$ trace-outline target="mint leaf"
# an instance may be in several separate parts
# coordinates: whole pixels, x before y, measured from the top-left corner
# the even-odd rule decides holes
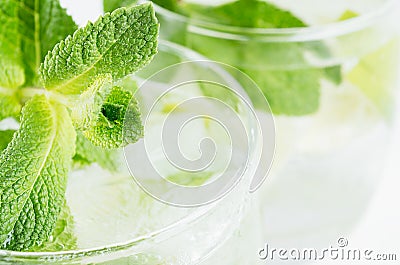
[[[3,76],[0,75],[0,82],[5,83],[5,87],[15,87],[20,86],[25,83],[25,86],[35,86],[39,85],[38,72],[39,67],[46,53],[59,41],[76,30],[76,25],[70,16],[66,14],[65,10],[60,6],[59,1],[55,0],[35,0],[9,1],[1,0],[0,5],[0,44],[0,66],[6,67],[2,74],[7,73]]]
[[[23,66],[21,47],[18,45],[21,41],[21,36],[19,30],[19,2],[15,1],[9,1],[1,0],[0,3],[0,70],[0,87],[12,88],[16,88],[24,84],[25,80],[24,65]]]
[[[160,6],[164,8],[172,11],[177,12],[184,10],[180,5],[184,5],[187,4],[183,2],[178,0],[155,0],[151,1],[153,2]],[[106,1],[108,0],[103,0]]]
[[[9,89],[3,88],[0,87],[0,121],[6,118],[11,117],[18,117],[19,114],[21,110],[21,106],[18,98],[16,93],[13,89]]]
[[[140,114],[137,101],[136,100],[131,92],[115,85],[111,91],[104,103],[95,125],[88,130],[82,132],[86,138],[90,140],[94,145],[108,149],[120,148],[130,143],[136,142],[143,134],[143,128],[141,123]],[[129,111],[129,115],[127,115],[127,111]]]
[[[240,0],[229,3],[217,7],[186,3],[177,1],[177,4],[182,12],[190,17],[232,26],[255,28],[280,28],[301,27],[305,27],[306,24],[289,12],[281,9],[270,3],[264,1],[254,0]]]
[[[117,172],[120,166],[121,157],[120,153],[116,150],[106,150],[101,148],[94,145],[88,140],[85,137],[81,132],[77,132],[76,147],[76,152],[73,158],[74,164],[77,167],[82,167],[90,165],[96,163],[103,168],[112,172]]]
[[[0,131],[0,151],[3,151],[11,141],[12,138],[15,132],[14,130],[7,130],[3,131]]]
[[[112,86],[112,79],[111,75],[99,75],[94,81],[88,88],[88,89],[81,94],[78,99],[74,101],[71,110],[71,117],[73,121],[75,128],[79,130],[85,130],[95,125],[98,116],[101,111],[102,105],[110,91]]]
[[[20,251],[28,249],[35,246],[39,246],[48,240],[53,230],[60,211],[63,204],[68,171],[71,164],[71,159],[75,151],[75,132],[67,110],[64,106],[49,100],[43,95],[33,97],[22,110],[21,126],[6,149],[2,152],[0,159],[0,243],[3,248]]]
[[[5,46],[4,43],[1,43],[3,41],[0,36],[0,69],[2,69],[0,72],[0,87],[5,88],[16,88],[22,85],[25,81],[25,76],[23,70],[23,68],[16,64],[11,62],[11,60],[6,57],[11,57],[10,55],[6,54],[5,56],[4,51],[6,51],[6,53],[10,52],[10,49],[2,47],[1,46]]]
[[[88,163],[98,162],[103,167],[115,170],[116,166],[103,160],[110,159],[111,151],[105,152],[100,152],[101,148],[113,149],[121,147],[129,143],[136,142],[143,134],[139,111],[136,100],[132,97],[137,88],[137,84],[129,77],[120,80],[118,84],[123,85],[130,90],[124,89],[118,86],[111,87],[111,76],[99,76],[93,84],[84,92],[80,96],[76,103],[76,107],[72,109],[71,115],[77,129],[82,130],[84,135],[96,146],[91,147],[89,143],[79,142],[85,147],[80,150],[82,152],[75,158],[84,165]],[[136,113],[132,116],[134,118],[130,127],[132,130],[132,135],[128,136],[124,139],[123,132],[126,113],[129,107]],[[92,156],[86,152],[90,150],[94,156]]]
[[[50,237],[49,241],[38,247],[31,249],[32,251],[47,252],[63,251],[76,249],[77,245],[77,239],[74,233],[74,220],[66,201],[64,203],[56,223],[53,231]]]
[[[26,74],[26,86],[36,86],[40,84],[39,81],[38,71],[41,63],[48,51],[52,49],[55,44],[76,30],[77,26],[73,20],[60,5],[58,0],[26,0],[19,2],[19,12],[19,31],[22,36],[21,39],[21,47]]]
[[[76,94],[85,90],[99,74],[111,74],[114,79],[118,79],[138,70],[148,64],[156,53],[157,46],[158,24],[151,4],[144,4],[127,8],[116,9],[112,14],[107,13],[94,23],[90,23],[85,27],[77,30],[73,35],[68,37],[56,45],[52,51],[47,54],[43,63],[40,68],[40,72],[44,82],[45,88],[66,94]]]
[[[319,69],[303,69],[305,70],[277,71],[259,71],[253,70],[245,72],[256,82],[267,98],[270,106],[274,114],[297,115],[304,115],[312,113],[318,109],[320,92],[319,92],[321,72]]]
[[[137,3],[139,1],[137,0],[103,0],[103,8],[105,12],[111,12],[118,8],[123,7],[129,6]]]
[[[253,79],[261,89],[269,102],[273,113],[285,115],[306,115],[318,111],[321,80],[326,79],[335,84],[342,83],[342,75],[340,66],[318,67],[313,67],[308,57],[325,58],[330,56],[330,49],[322,41],[308,42],[265,42],[254,37],[251,33],[247,34],[245,29],[240,32],[245,37],[249,38],[245,41],[238,41],[230,39],[216,38],[206,35],[199,34],[185,28],[180,28],[171,35],[174,40],[197,51],[211,59],[233,65]],[[248,28],[286,28],[307,27],[306,23],[292,13],[265,1],[253,0],[240,0],[217,6],[194,4],[176,0],[166,2],[157,0],[156,3],[188,17],[205,21],[232,26]],[[235,76],[241,83],[246,83],[242,76]],[[255,106],[261,99],[251,98]],[[210,91],[205,91],[206,96]],[[247,91],[250,96],[251,91]],[[227,94],[225,98],[229,99]]]
[[[302,27],[306,27],[305,23],[290,12],[282,9],[268,2],[256,0],[239,0],[218,6],[212,6],[189,3],[184,1],[174,0],[155,0],[154,2],[162,7],[185,15],[189,17],[219,24],[223,24],[233,26],[255,28],[279,28]]]

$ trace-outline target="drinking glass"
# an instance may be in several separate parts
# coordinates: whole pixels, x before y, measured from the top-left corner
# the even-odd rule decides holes
[[[261,229],[264,240],[277,247],[315,247],[332,245],[341,236],[347,235],[362,216],[380,180],[388,148],[391,142],[398,97],[399,53],[399,34],[398,25],[399,5],[397,1],[383,0],[348,1],[273,0],[269,2],[293,13],[310,26],[294,28],[248,28],[219,23],[205,13],[190,15],[199,10],[178,13],[156,5],[156,12],[160,21],[162,38],[185,46],[198,52],[211,59],[229,64],[239,69],[253,79],[263,92],[271,107],[276,125],[276,156],[270,175],[258,194],[262,213]],[[231,1],[182,1],[178,3],[183,6],[193,4],[204,5],[210,10],[214,7]],[[248,83],[242,82],[244,88]]]
[[[178,45],[161,40],[156,57],[144,70],[123,81],[123,85],[129,85],[136,81],[139,87],[135,95],[139,101],[145,129],[145,137],[137,144],[128,145],[124,151],[125,162],[121,161],[117,174],[103,169],[96,164],[83,168],[74,170],[70,173],[66,196],[74,221],[74,235],[77,241],[77,249],[69,250],[58,244],[59,252],[20,252],[0,250],[0,264],[134,264],[197,264],[205,260],[229,239],[233,236],[243,217],[247,211],[250,183],[257,167],[257,159],[261,150],[259,130],[256,117],[245,101],[237,101],[236,110],[219,101],[215,102],[202,96],[201,89],[210,85],[215,89],[225,89],[224,87],[218,88],[219,84],[238,86],[237,82],[223,69],[223,65],[214,64],[196,53]],[[211,157],[212,165],[198,174],[194,174],[166,165],[172,163],[162,155],[161,145],[168,152],[167,142],[179,145],[179,151],[190,160],[215,148],[215,156]],[[241,174],[224,193],[192,205],[185,205],[184,192],[188,190],[194,194],[186,199],[189,200],[197,196],[191,186],[202,187],[208,183],[216,183],[223,172],[234,173],[240,168]],[[170,128],[176,128],[175,123],[181,130],[176,141],[172,137],[159,140],[160,132],[168,133]],[[154,177],[145,167],[145,157],[149,159],[160,174]],[[163,186],[156,192],[149,193],[140,187],[148,183]],[[240,127],[234,127],[236,132],[229,132],[232,115],[236,115]],[[196,117],[206,105],[207,114],[211,117],[192,119],[187,117]],[[233,158],[233,166],[226,168],[225,164],[229,153]],[[213,117],[213,108],[215,115],[230,115],[229,120]],[[205,138],[212,140],[213,146],[202,145]],[[208,82],[215,80],[214,84],[196,82],[206,77]],[[169,201],[163,201],[164,194],[173,195]],[[189,84],[182,82],[181,78],[195,81]],[[147,148],[143,150],[134,147],[142,144]],[[171,188],[165,185],[172,183],[178,184]],[[239,142],[233,149],[231,142]],[[175,187],[181,188],[176,195]],[[158,100],[153,99],[155,93]],[[211,194],[206,192],[203,197]]]

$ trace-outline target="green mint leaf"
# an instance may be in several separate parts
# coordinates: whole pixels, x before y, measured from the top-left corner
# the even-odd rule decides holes
[[[76,30],[76,25],[72,19],[60,5],[58,0],[30,0],[12,1],[0,0],[0,65],[3,69],[0,75],[1,85],[8,87],[15,87],[20,86],[25,83],[25,86],[35,86],[39,85],[38,71],[40,64],[44,58],[45,54],[58,42]]]
[[[77,132],[76,148],[76,152],[73,158],[74,164],[77,167],[82,167],[90,165],[96,163],[104,169],[114,172],[118,171],[120,164],[121,158],[120,153],[116,150],[108,150],[98,147],[94,145],[88,140],[85,137],[81,132]]]
[[[263,92],[274,114],[298,116],[311,114],[317,111],[319,107],[321,80],[325,79],[338,86],[342,81],[341,66],[317,67],[311,66],[305,58],[305,53],[312,53],[316,56],[321,57],[330,57],[330,52],[323,42],[315,42],[313,43],[272,43],[268,44],[258,43],[249,44],[246,48],[251,48],[252,54],[247,54],[242,50],[237,53],[240,60],[246,62],[248,67],[239,67],[244,73],[248,74],[251,79],[253,79]],[[297,69],[285,69],[285,66],[278,66],[276,71],[273,66],[268,69],[264,69],[260,63],[270,60],[274,62],[279,62],[278,56],[284,59],[284,61],[302,65]],[[259,69],[250,66],[253,62]]]
[[[38,72],[40,65],[48,51],[52,49],[56,43],[73,33],[77,28],[77,26],[73,20],[60,5],[58,0],[25,0],[20,2],[19,13],[20,27],[19,32],[23,35],[21,45],[26,74],[26,86],[36,86],[40,84],[39,79]]]
[[[108,149],[120,148],[130,143],[136,142],[143,134],[143,128],[141,123],[140,112],[138,107],[138,103],[131,92],[115,85],[107,97],[103,105],[95,125],[88,130],[82,132],[86,138],[90,140],[94,145]],[[128,110],[130,115],[126,115]]]
[[[2,88],[0,86],[0,121],[6,118],[11,117],[17,117],[20,113],[21,109],[21,105],[17,96],[17,95],[14,90],[10,89]]]
[[[1,68],[0,75],[0,88],[16,88],[24,84],[25,80],[25,75],[22,67],[11,62],[12,61],[6,57],[11,57],[10,55],[6,55],[2,52],[7,51],[4,53],[9,53],[10,49],[5,48],[1,47],[1,46],[5,46],[5,43],[1,43],[3,41],[0,36],[0,70]]]
[[[252,70],[250,71],[242,70],[246,73],[256,82],[265,95],[274,114],[295,115],[304,115],[312,113],[318,110],[319,105],[320,87],[320,83],[321,71],[318,69],[301,69],[303,70],[279,71],[260,71]]]
[[[38,95],[28,101],[22,111],[22,116],[20,128],[15,134],[10,144],[2,153],[0,159],[0,247],[7,249],[19,251],[28,249],[35,246],[39,246],[48,240],[53,230],[64,200],[68,171],[71,165],[72,157],[75,152],[75,131],[66,108],[58,103],[50,101],[43,95]]]
[[[111,12],[118,8],[122,7],[126,7],[137,3],[139,1],[137,0],[103,0],[103,8],[105,12]]]
[[[190,17],[232,26],[256,28],[278,28],[305,27],[306,24],[291,13],[285,10],[283,10],[268,2],[255,0],[239,0],[234,2],[215,7],[193,4],[177,3],[183,13],[190,16]]]
[[[246,42],[228,39],[216,38],[192,32],[186,28],[174,28],[175,32],[169,34],[174,40],[197,51],[211,59],[233,65],[251,77],[262,90],[272,109],[273,113],[287,115],[305,115],[318,111],[321,80],[326,79],[335,84],[340,84],[342,80],[341,66],[330,66],[325,68],[313,67],[309,61],[309,57],[325,58],[330,56],[330,49],[322,41],[308,42],[265,42],[257,40],[253,40],[251,34]],[[307,27],[306,23],[291,13],[265,1],[251,0],[240,0],[217,6],[209,6],[189,3],[176,0],[166,2],[159,0],[156,3],[166,8],[182,14],[191,18],[238,27],[261,28],[284,28]],[[260,98],[252,98],[254,105],[258,106]],[[235,76],[241,83],[247,83],[241,76]],[[202,91],[206,96],[211,91]],[[231,100],[226,93],[225,100]],[[289,64],[294,69],[288,69]],[[169,22],[163,20],[164,24]],[[242,34],[246,34],[245,29]],[[250,95],[252,91],[247,91]]]
[[[137,107],[137,103],[133,98],[133,94],[137,89],[137,84],[130,76],[124,78],[117,82],[118,85],[122,85],[129,89],[123,89],[119,86],[112,87],[111,76],[106,75],[104,76],[99,76],[89,88],[79,96],[78,100],[74,103],[75,107],[72,108],[71,114],[75,127],[83,132],[89,140],[93,142],[96,146],[89,142],[80,141],[82,149],[77,148],[76,161],[84,165],[96,162],[103,167],[114,170],[116,169],[115,163],[111,162],[104,161],[109,160],[114,152],[103,150],[99,147],[110,149],[119,148],[129,142],[136,142],[143,132],[140,117],[140,113]],[[132,104],[130,110],[136,111],[137,115],[132,124],[133,136],[129,136],[124,140],[123,132],[125,117],[129,104]]]
[[[72,250],[76,249],[77,245],[77,239],[74,232],[74,220],[66,201],[64,201],[64,204],[61,210],[53,231],[48,241],[39,247],[35,247],[30,251],[47,252],[64,251],[68,250]]]
[[[175,12],[179,12],[178,10],[182,11],[184,9],[179,6],[186,3],[184,3],[178,0],[152,0],[152,2],[153,2],[160,6],[164,8]]]
[[[15,132],[14,130],[3,130],[5,131],[0,131],[0,152],[4,150],[11,141],[12,138]]]
[[[56,45],[52,51],[47,54],[40,70],[45,86],[49,90],[54,90],[66,94],[78,94],[85,90],[99,74],[111,74],[114,79],[118,79],[136,71],[148,64],[156,53],[157,49],[158,23],[155,17],[152,5],[149,3],[141,5],[118,9],[111,13],[106,14],[94,23],[90,23],[85,27],[77,30],[73,35],[68,37]]]
[[[22,38],[19,29],[19,7],[20,5],[18,1],[9,1],[1,0],[0,3],[0,71],[0,87],[12,88],[16,88],[24,84],[25,80],[24,67],[22,59],[22,52],[19,44]]]
[[[101,111],[104,102],[111,89],[112,85],[112,79],[111,75],[99,75],[95,80],[88,88],[88,89],[81,94],[79,98],[72,103],[71,112],[71,117],[73,121],[75,128],[79,130],[85,130],[95,125],[98,116]]]

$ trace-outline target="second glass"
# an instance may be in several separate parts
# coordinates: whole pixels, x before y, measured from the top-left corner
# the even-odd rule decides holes
[[[191,11],[178,13],[156,5],[156,9],[160,21],[162,38],[179,43],[199,52],[211,59],[229,64],[238,68],[254,80],[263,92],[270,105],[275,118],[277,139],[276,159],[269,178],[259,193],[261,200],[263,238],[276,247],[316,247],[335,243],[337,238],[350,232],[364,212],[380,178],[387,149],[390,144],[396,103],[398,97],[399,43],[396,15],[399,9],[397,1],[303,1],[269,1],[299,16],[313,26],[296,28],[245,28],[219,23],[204,14],[190,17]],[[207,4],[197,3],[205,6],[205,10],[211,10],[220,4],[216,2]],[[189,5],[196,1],[178,1],[182,6]]]

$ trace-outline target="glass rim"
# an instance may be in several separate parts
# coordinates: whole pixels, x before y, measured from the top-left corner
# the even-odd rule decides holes
[[[250,39],[259,38],[265,41],[276,42],[302,42],[319,40],[348,34],[362,29],[378,21],[388,13],[390,13],[398,3],[397,0],[388,0],[377,9],[366,13],[359,16],[341,21],[334,22],[318,25],[314,25],[306,27],[280,28],[255,28],[231,26],[188,17],[162,7],[153,3],[156,12],[164,16],[180,22],[188,24],[189,30],[200,34],[217,38],[242,41],[246,41]]]
[[[217,206],[217,202],[210,205],[204,206],[198,210],[185,216],[184,218],[162,228],[123,242],[114,243],[97,247],[79,249],[75,250],[71,250],[48,252],[29,252],[0,250],[0,262],[4,257],[29,260],[47,260],[51,259],[55,262],[60,261],[66,261],[71,262],[83,258],[88,258],[119,251],[123,251],[147,241],[163,235],[173,230],[178,230],[180,225],[187,225],[195,222],[210,211],[212,209]]]
[[[86,258],[95,257],[109,253],[111,253],[128,250],[130,248],[155,239],[171,232],[175,235],[179,233],[182,228],[195,223],[214,209],[225,199],[222,198],[209,204],[198,207],[194,211],[189,213],[180,219],[162,227],[125,241],[101,245],[93,247],[71,250],[54,251],[50,252],[28,251],[13,251],[0,249],[0,262],[5,260],[11,262],[15,260],[21,259],[25,261],[41,261],[43,260],[56,262],[61,261],[71,262]],[[168,51],[173,50],[182,55],[184,62],[188,59],[199,61],[209,61],[209,59],[194,51],[181,45],[160,39],[158,42],[159,50],[163,48]],[[173,207],[175,206],[167,205],[169,207]]]

